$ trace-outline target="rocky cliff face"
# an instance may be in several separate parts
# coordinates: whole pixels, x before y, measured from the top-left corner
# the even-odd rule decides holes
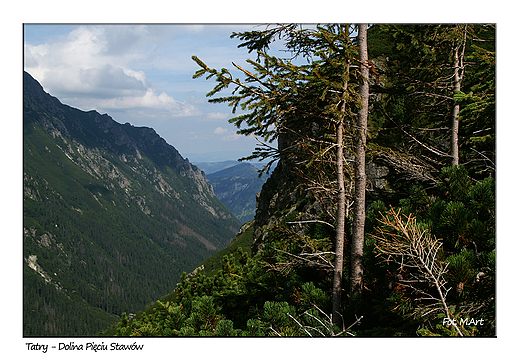
[[[299,221],[317,219],[324,211],[320,203],[316,201],[296,172],[297,166],[294,160],[286,156],[282,156],[279,160],[274,170],[262,188],[261,192],[257,195],[257,206],[254,225],[254,242],[252,248],[253,253],[257,252],[259,248],[261,248],[266,236],[266,231],[275,225],[285,221],[289,217]],[[278,147],[280,151],[290,146],[291,138],[283,134],[278,138]],[[301,232],[305,232],[305,226],[295,224],[294,227]]]
[[[293,222],[292,226],[297,232],[304,233],[308,228],[308,221],[319,219],[328,214],[336,214],[331,203],[325,204],[315,199],[312,192],[308,188],[303,179],[298,176],[301,172],[295,171],[298,167],[299,162],[286,156],[282,156],[275,169],[263,187],[257,198],[257,208],[255,218],[255,225],[253,252],[257,251],[265,240],[266,230],[286,220]],[[366,166],[367,180],[367,193],[366,204],[367,208],[374,201],[383,197],[391,196],[393,192],[390,185],[391,174],[395,173],[388,162],[379,158],[369,161]],[[291,139],[282,134],[279,140],[279,150],[289,148]]]

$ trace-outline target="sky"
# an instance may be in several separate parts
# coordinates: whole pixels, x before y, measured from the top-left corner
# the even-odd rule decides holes
[[[100,25],[96,24],[57,25],[43,24],[24,24],[24,70],[30,74],[44,87],[45,91],[58,98],[63,103],[85,111],[96,110],[102,114],[107,113],[117,122],[154,128],[159,135],[172,145],[185,157],[198,161],[237,159],[251,154],[257,142],[253,137],[238,136],[236,127],[227,121],[233,116],[230,107],[225,104],[208,103],[206,95],[216,84],[213,79],[207,80],[203,77],[194,80],[191,76],[200,68],[190,57],[195,54],[210,67],[219,69],[223,67],[232,68],[232,61],[245,66],[245,59],[256,56],[237,46],[240,40],[229,38],[233,31],[242,31],[265,28],[265,25],[248,24],[244,25],[178,24],[163,25],[153,24]]]

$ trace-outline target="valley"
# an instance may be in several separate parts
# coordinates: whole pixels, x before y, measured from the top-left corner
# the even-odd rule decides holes
[[[85,112],[69,107],[43,91],[41,87],[28,73],[24,73],[24,330],[25,336],[94,335],[112,322],[123,312],[133,312],[173,290],[182,272],[193,269],[206,258],[229,244],[242,224],[217,198],[200,169],[190,163],[150,128],[119,124],[110,117],[93,111]]]

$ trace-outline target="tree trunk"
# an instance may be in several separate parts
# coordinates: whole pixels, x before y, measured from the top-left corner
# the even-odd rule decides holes
[[[362,84],[360,86],[360,95],[362,107],[358,113],[357,124],[357,133],[355,169],[355,184],[352,243],[351,248],[351,266],[350,295],[361,295],[363,287],[363,270],[362,261],[364,241],[365,211],[365,196],[366,182],[365,159],[365,153],[368,113],[369,93],[369,86],[368,82],[369,74],[368,51],[367,46],[367,24],[360,24],[358,35],[359,53],[361,65],[361,71],[363,78]]]
[[[343,160],[343,122],[339,122],[336,133],[337,143],[337,177],[338,189],[337,214],[335,258],[333,282],[333,308],[332,313],[333,319],[333,323],[337,326],[341,328],[343,323],[341,312],[341,303],[343,264],[344,250],[345,224],[345,216],[346,200],[344,179]]]
[[[343,321],[341,313],[342,283],[344,250],[345,230],[346,198],[344,174],[344,123],[346,108],[346,99],[348,95],[348,83],[350,67],[350,63],[347,63],[345,71],[343,75],[344,79],[343,88],[343,100],[341,106],[341,119],[338,123],[336,131],[336,144],[337,148],[336,161],[337,182],[338,186],[337,213],[336,235],[335,246],[335,259],[332,291],[333,295],[332,316],[333,323],[341,329],[343,325]]]
[[[459,165],[458,137],[459,122],[458,115],[460,108],[459,104],[455,102],[453,109],[452,115],[451,144],[451,149],[452,165]],[[458,88],[456,85],[455,90],[460,90],[460,82]]]
[[[464,62],[465,47],[467,32],[467,24],[464,29],[462,44],[457,45],[454,50],[454,92],[461,90],[461,87],[464,70]],[[454,102],[452,114],[451,145],[451,149],[452,165],[459,165],[459,147],[458,140],[459,120],[458,113],[459,115],[460,106],[455,100]]]
[[[459,121],[458,114],[460,109],[460,105],[454,100],[453,110],[452,110],[451,141],[451,149],[452,165],[459,165],[459,156],[458,137]],[[457,47],[454,52],[455,61],[454,84],[454,92],[460,91],[461,87],[460,65],[461,59],[459,59],[459,47]]]

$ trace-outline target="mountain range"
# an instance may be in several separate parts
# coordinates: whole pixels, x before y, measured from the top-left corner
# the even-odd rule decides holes
[[[267,178],[266,174],[259,178],[259,170],[249,163],[240,163],[235,165],[207,175],[207,179],[213,187],[215,194],[243,224],[254,219],[256,210],[256,198]]]
[[[23,158],[23,246],[24,268],[23,290],[24,302],[23,310],[24,336],[94,335],[114,322],[122,313],[140,309],[173,290],[183,272],[192,270],[205,259],[228,245],[242,224],[216,196],[203,171],[183,157],[151,128],[118,123],[107,114],[71,108],[45,92],[36,80],[24,71]]]

